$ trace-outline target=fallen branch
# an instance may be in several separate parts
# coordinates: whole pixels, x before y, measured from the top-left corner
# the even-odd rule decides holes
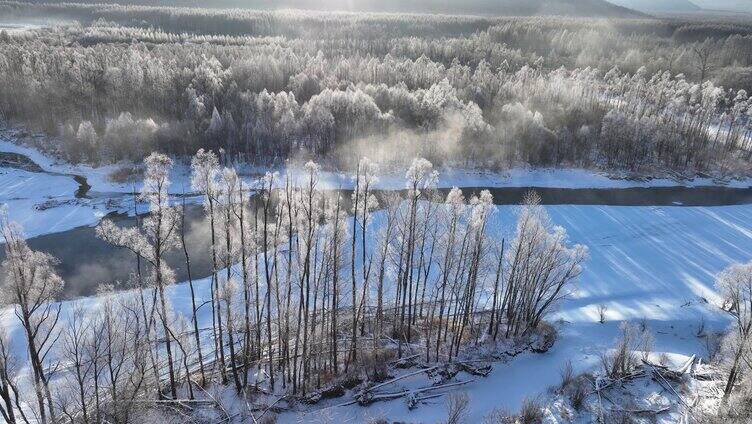
[[[135,399],[137,400],[128,401],[128,403],[139,403],[162,404],[176,404],[180,405],[187,404],[215,404],[216,402],[210,399],[151,399],[153,400],[145,399]]]
[[[622,381],[629,380],[640,377],[644,375],[644,371],[639,371],[634,373],[626,375],[616,379],[608,379],[608,382],[596,388],[597,389],[592,391],[587,395],[593,394],[597,392],[597,390],[603,390],[613,385]],[[601,377],[601,382],[603,379]]]
[[[274,401],[274,402],[264,409],[261,414],[257,417],[253,415],[252,411],[249,411],[252,419],[254,423],[259,423],[259,422],[269,410],[270,410],[279,402],[286,398],[286,396],[282,396]]]

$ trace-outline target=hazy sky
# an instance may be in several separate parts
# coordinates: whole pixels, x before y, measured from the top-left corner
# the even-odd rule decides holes
[[[752,0],[693,0],[694,3],[703,8],[713,10],[723,10],[740,11],[752,13]]]
[[[700,10],[700,8],[689,0],[606,0],[612,3],[636,10],[650,13],[651,12],[690,12]]]
[[[668,13],[672,12],[679,13],[698,11],[702,9],[713,11],[722,11],[747,12],[752,13],[752,0],[607,0],[611,3],[645,12],[661,12]]]

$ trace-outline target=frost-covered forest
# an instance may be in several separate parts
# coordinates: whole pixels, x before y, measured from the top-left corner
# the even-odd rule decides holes
[[[188,8],[183,7],[0,0],[0,421],[15,424],[197,423],[218,424],[322,422],[544,424],[748,423],[752,411],[752,17],[718,14],[653,17],[598,0],[470,1],[463,7],[490,7],[489,15],[402,13],[413,8],[444,7],[425,0],[400,6],[399,13]],[[499,6],[508,16],[492,16]]]
[[[437,163],[458,163],[486,168],[500,168],[514,164],[555,165],[646,170],[745,172],[751,153],[748,89],[752,89],[752,24],[704,21],[562,18],[485,18],[436,15],[396,15],[153,8],[136,6],[32,5],[1,1],[2,14],[21,17],[48,16],[77,23],[20,32],[2,32],[0,47],[0,112],[4,117],[61,137],[61,149],[71,161],[104,162],[144,158],[153,150],[188,156],[198,148],[223,149],[227,156],[261,164],[280,163],[291,156],[325,160],[329,166],[346,164],[363,154],[390,161],[419,155]]]

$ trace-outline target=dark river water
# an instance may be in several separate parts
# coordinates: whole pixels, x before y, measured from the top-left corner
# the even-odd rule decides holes
[[[60,262],[56,269],[65,282],[64,298],[72,298],[94,294],[101,283],[114,283],[126,288],[129,276],[137,271],[135,254],[125,249],[113,247],[97,237],[94,227],[79,227],[67,231],[35,237],[27,240],[32,249],[46,252],[57,258]],[[210,238],[209,227],[203,218],[203,209],[199,206],[189,204],[186,208],[186,239],[193,278],[207,277],[211,273]],[[188,280],[184,251],[180,247],[171,251],[167,256],[167,262],[176,272],[178,281]],[[115,221],[118,225],[130,227],[137,225],[136,217],[115,215],[107,218]],[[0,258],[4,257],[4,252],[0,251]]]

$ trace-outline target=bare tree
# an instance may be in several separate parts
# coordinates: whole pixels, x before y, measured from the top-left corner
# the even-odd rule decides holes
[[[222,382],[226,382],[226,367],[224,350],[222,320],[218,295],[218,277],[219,265],[217,231],[218,210],[217,204],[219,196],[219,161],[213,152],[199,149],[193,158],[191,164],[192,173],[191,180],[192,188],[203,194],[204,198],[204,208],[209,218],[211,237],[212,277],[211,287],[212,325],[215,347],[220,363],[220,371]]]
[[[11,352],[10,343],[10,339],[7,334],[6,329],[0,329],[0,413],[4,419],[9,424],[14,424],[18,423],[17,416],[25,423],[29,423],[21,404],[21,393],[18,387],[17,366],[18,368],[17,360]]]
[[[4,283],[0,290],[0,295],[5,304],[15,305],[15,314],[23,326],[40,417],[43,424],[55,421],[55,411],[49,385],[50,375],[45,363],[60,334],[56,327],[60,317],[61,305],[54,303],[63,286],[63,281],[53,270],[58,261],[48,254],[31,250],[23,237],[21,227],[9,221],[5,212],[0,212],[0,231],[5,242],[6,257],[2,264],[2,272],[4,276]]]
[[[68,383],[68,389],[75,393],[73,416],[81,415],[83,422],[88,423],[91,418],[90,404],[93,397],[91,390],[93,385],[92,372],[97,359],[87,356],[90,351],[86,348],[90,344],[87,339],[92,336],[90,330],[92,322],[80,305],[75,307],[73,311],[66,321],[66,325],[62,332],[61,356],[65,359],[72,371],[64,375]],[[71,411],[67,411],[70,417]]]
[[[715,43],[712,39],[707,39],[702,42],[697,43],[692,47],[692,51],[696,60],[694,64],[695,69],[699,74],[699,78],[701,82],[705,81],[709,73],[714,69],[715,65],[714,59],[717,52],[717,47]]]
[[[724,390],[724,402],[728,399],[740,374],[741,361],[745,349],[749,349],[752,333],[752,261],[745,264],[733,264],[716,277],[716,286],[724,297],[731,313],[735,319],[735,324],[732,333],[735,337],[734,350],[731,366]]]
[[[587,258],[587,248],[579,244],[568,248],[566,231],[561,227],[552,225],[546,211],[540,204],[540,197],[532,191],[526,195],[524,203],[520,210],[515,237],[510,244],[509,259],[509,275],[501,307],[507,321],[506,336],[525,333],[536,327],[546,313],[558,302],[571,292],[571,284],[581,273],[581,263]]]
[[[466,422],[469,409],[470,398],[467,393],[462,392],[460,393],[454,393],[449,395],[447,406],[447,412],[448,416],[445,424],[461,424]]]
[[[377,175],[378,169],[377,165],[369,159],[364,157],[358,161],[356,168],[355,183],[355,189],[352,196],[353,227],[351,233],[351,252],[352,318],[351,361],[357,361],[357,342],[358,320],[365,303],[368,292],[372,261],[372,257],[366,249],[367,232],[371,213],[378,206],[378,202],[373,193],[374,186],[378,181]],[[357,300],[357,284],[359,280],[362,285],[362,294],[359,304]],[[356,277],[356,260],[360,255],[361,269],[360,275]],[[358,229],[360,233],[360,253],[356,249]]]
[[[206,384],[206,375],[204,365],[204,359],[198,320],[198,308],[196,302],[196,292],[191,272],[191,263],[185,236],[186,228],[187,224],[185,219],[186,207],[184,195],[182,206],[180,210],[181,219],[180,226],[180,243],[184,254],[188,281],[191,297],[191,303],[193,331],[197,352],[199,367],[201,378],[201,385]]]
[[[233,236],[240,230],[237,208],[244,207],[241,203],[239,178],[236,171],[231,168],[225,168],[221,171],[219,182],[218,208],[221,229],[218,250],[225,272],[224,278],[217,281],[224,284],[218,284],[221,302],[217,305],[225,305],[225,318],[227,345],[229,352],[229,368],[238,394],[243,387],[236,363],[237,357],[234,331],[236,327],[232,298],[236,291],[237,282],[233,280],[233,266],[238,259],[239,243]],[[224,333],[220,334],[221,339],[225,337]],[[233,287],[222,287],[225,285],[232,285]],[[219,346],[225,346],[222,341]]]

